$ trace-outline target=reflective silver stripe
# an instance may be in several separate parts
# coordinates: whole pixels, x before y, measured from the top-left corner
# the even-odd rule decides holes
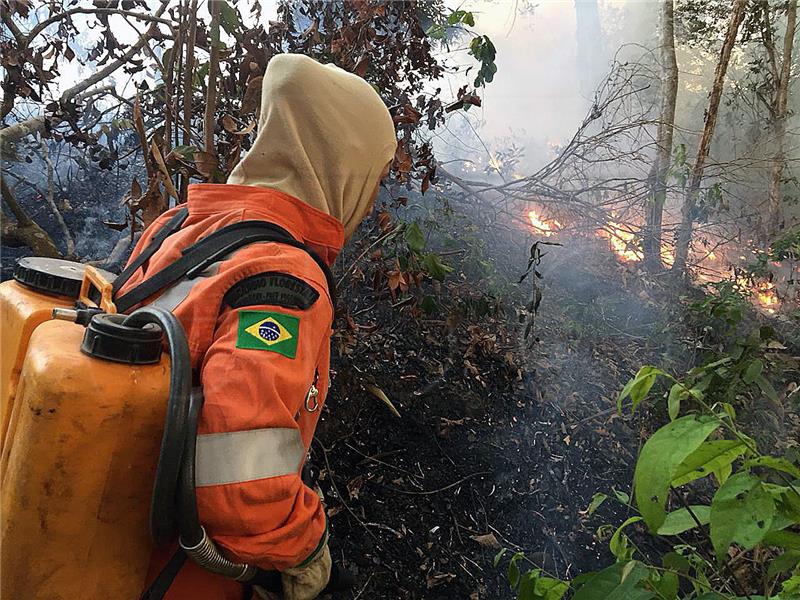
[[[217,274],[221,261],[213,264],[193,278],[183,278],[169,288],[150,305],[162,308],[171,312],[187,298],[194,286]]]
[[[223,433],[198,435],[196,454],[196,486],[199,487],[243,482],[298,473],[306,452],[298,429],[290,428],[269,428]]]

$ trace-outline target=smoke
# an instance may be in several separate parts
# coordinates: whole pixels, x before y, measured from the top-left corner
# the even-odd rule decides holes
[[[488,0],[470,0],[461,8],[473,11],[476,19],[475,32],[489,36],[496,47],[498,71],[493,82],[481,91],[483,107],[452,116],[449,126],[453,136],[443,135],[437,140],[437,149],[444,160],[463,158],[465,145],[479,151],[470,159],[485,167],[489,160],[486,150],[475,137],[476,132],[490,152],[510,142],[525,148],[525,158],[519,163],[518,174],[529,174],[554,156],[555,148],[570,138],[591,107],[595,88],[609,72],[616,53],[621,46],[642,43],[653,36],[657,22],[657,4],[653,2],[578,0],[571,1],[549,0],[530,6],[523,2],[499,2]],[[465,51],[451,51],[448,57],[449,62],[463,67],[448,81],[453,91],[465,81],[464,71],[471,63]],[[640,47],[628,52],[641,54]]]

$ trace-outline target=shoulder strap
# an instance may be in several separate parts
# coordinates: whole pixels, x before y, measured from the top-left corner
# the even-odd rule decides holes
[[[188,208],[183,208],[176,213],[153,237],[149,245],[126,267],[114,281],[112,285],[113,294],[116,294],[137,270],[149,259],[153,256],[167,238],[178,230],[185,221],[189,213]]]
[[[203,238],[193,245],[183,250],[183,256],[134,288],[115,300],[118,312],[125,312],[160,291],[186,277],[191,279],[201,273],[211,265],[243,247],[256,242],[273,242],[285,244],[304,250],[320,267],[325,275],[330,294],[333,300],[335,285],[329,268],[319,255],[310,248],[295,239],[284,229],[272,223],[261,221],[243,221],[225,227]]]

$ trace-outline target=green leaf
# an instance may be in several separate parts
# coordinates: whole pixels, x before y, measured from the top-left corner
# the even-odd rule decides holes
[[[716,493],[711,503],[710,535],[718,560],[722,560],[731,544],[736,542],[748,551],[763,539],[769,531],[775,512],[775,502],[757,477],[745,472],[739,472],[729,478]]]
[[[730,403],[724,402],[720,404],[732,423],[736,421],[736,412],[734,407]]]
[[[496,568],[500,562],[507,551],[507,549],[503,548],[496,554],[493,560],[493,566]]]
[[[234,36],[237,29],[241,23],[237,11],[224,0],[220,0],[220,22],[222,27],[228,35]]]
[[[713,471],[713,473],[717,480],[718,485],[720,486],[726,482],[732,473],[732,466],[733,465],[730,464],[722,466],[722,467]]]
[[[672,481],[673,487],[678,487],[690,482],[707,476],[733,463],[736,459],[747,451],[747,446],[739,440],[715,440],[705,442],[679,465]]]
[[[658,596],[659,600],[676,600],[679,587],[679,578],[677,574],[670,571],[668,571],[661,574],[660,577],[651,576],[650,583],[654,590],[658,592]]]
[[[629,561],[632,557],[632,549],[629,548],[628,539],[623,532],[624,528],[631,524],[641,521],[641,517],[635,516],[629,518],[621,525],[617,529],[610,539],[609,546],[611,553],[620,561]]]
[[[685,507],[667,514],[664,522],[657,532],[660,535],[668,536],[673,535],[678,535],[692,529],[696,528],[698,525],[694,518],[692,512],[702,526],[709,523],[710,517],[710,506],[700,505],[691,505],[691,513]]]
[[[200,151],[196,146],[184,145],[180,145],[182,146],[177,146],[171,151],[178,155],[185,160],[193,160],[194,154]]]
[[[705,440],[709,435],[719,427],[719,421],[710,417],[688,415],[675,420],[655,432],[647,441],[641,451],[634,474],[634,487],[636,503],[641,514],[651,531],[657,531],[666,518],[665,507],[670,485],[678,468]]]
[[[437,40],[443,40],[446,36],[446,27],[440,24],[433,24],[427,29],[425,33],[430,37]]]
[[[516,589],[520,583],[521,573],[517,564],[524,556],[521,552],[517,552],[511,557],[507,570],[507,577],[512,588]]]
[[[755,382],[764,394],[766,396],[775,403],[780,404],[780,401],[774,388],[770,382],[762,375],[760,375],[755,378]]]
[[[782,586],[781,600],[796,600],[800,595],[800,574],[793,576],[784,582]]]
[[[772,546],[784,548],[790,550],[800,550],[800,534],[789,531],[781,530],[783,531],[772,531],[765,535],[764,542]]]
[[[800,523],[800,495],[794,490],[789,488],[782,492],[776,500],[778,513],[785,518],[787,518],[796,523]],[[794,483],[795,488],[798,487],[798,483]]]
[[[595,493],[592,498],[589,505],[586,510],[588,515],[592,515],[603,503],[609,497],[605,494],[601,493]]]
[[[754,382],[758,376],[760,376],[763,370],[764,366],[763,362],[759,359],[755,359],[750,362],[743,376],[743,382],[750,384]]]
[[[615,496],[621,503],[626,504],[630,504],[630,496],[626,493],[612,488],[613,493],[614,492]]]
[[[413,222],[408,224],[405,230],[405,239],[408,246],[411,251],[417,254],[421,254],[426,245],[425,237],[417,222]]]
[[[800,551],[790,550],[773,559],[768,568],[767,577],[772,578],[779,574],[791,571],[800,565]]]
[[[526,573],[522,578],[517,594],[517,600],[560,600],[569,588],[568,584],[559,580],[541,576],[541,571],[537,568]]]
[[[626,384],[619,396],[617,402],[618,411],[621,412],[624,399],[630,395],[632,402],[632,410],[635,410],[639,403],[646,397],[659,375],[665,375],[664,371],[652,366],[646,365],[641,367],[634,378]]]
[[[438,303],[436,301],[435,297],[430,295],[426,295],[423,299],[420,306],[425,313],[429,316],[436,313],[439,309]]]
[[[800,478],[800,468],[799,468],[788,460],[781,457],[765,456],[761,456],[746,461],[743,466],[748,468],[757,467],[764,467],[787,473],[793,477]]]
[[[453,271],[452,267],[442,262],[438,254],[432,253],[427,253],[422,260],[422,265],[431,277],[440,281],[444,279],[448,273]]]
[[[686,557],[676,552],[669,552],[662,557],[662,563],[664,567],[678,573],[688,573],[691,568],[691,563]]]
[[[641,584],[649,576],[649,570],[637,560],[629,563],[617,563],[595,574],[586,580],[573,597],[573,600],[650,600],[655,597],[653,592],[643,588]]]
[[[682,384],[676,383],[671,388],[668,397],[668,412],[670,420],[675,420],[680,412],[680,406],[682,399],[688,395]]]

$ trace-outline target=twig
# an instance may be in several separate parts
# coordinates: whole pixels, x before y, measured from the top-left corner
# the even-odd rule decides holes
[[[490,474],[492,472],[486,471],[474,473],[465,477],[460,480],[439,489],[428,491],[412,491],[404,490],[390,486],[382,485],[386,488],[396,492],[411,495],[431,495],[439,493],[460,485],[468,480],[476,477]]]
[[[322,443],[315,439],[314,442],[318,444],[322,451],[328,473],[330,477],[331,484],[338,499],[350,514],[364,529],[371,537],[377,541],[381,541],[355,513],[350,507],[344,499],[344,497],[340,492],[335,482],[332,469],[330,465],[327,451]]]
[[[336,287],[340,287],[342,283],[345,279],[365,255],[376,246],[393,234],[398,232],[395,230],[391,230],[378,238],[371,244],[360,254],[356,258],[347,268],[337,282]]]
[[[355,595],[353,600],[358,600],[362,595],[369,585],[373,577],[374,577],[374,573],[371,573],[367,581],[358,593],[359,594]]]

